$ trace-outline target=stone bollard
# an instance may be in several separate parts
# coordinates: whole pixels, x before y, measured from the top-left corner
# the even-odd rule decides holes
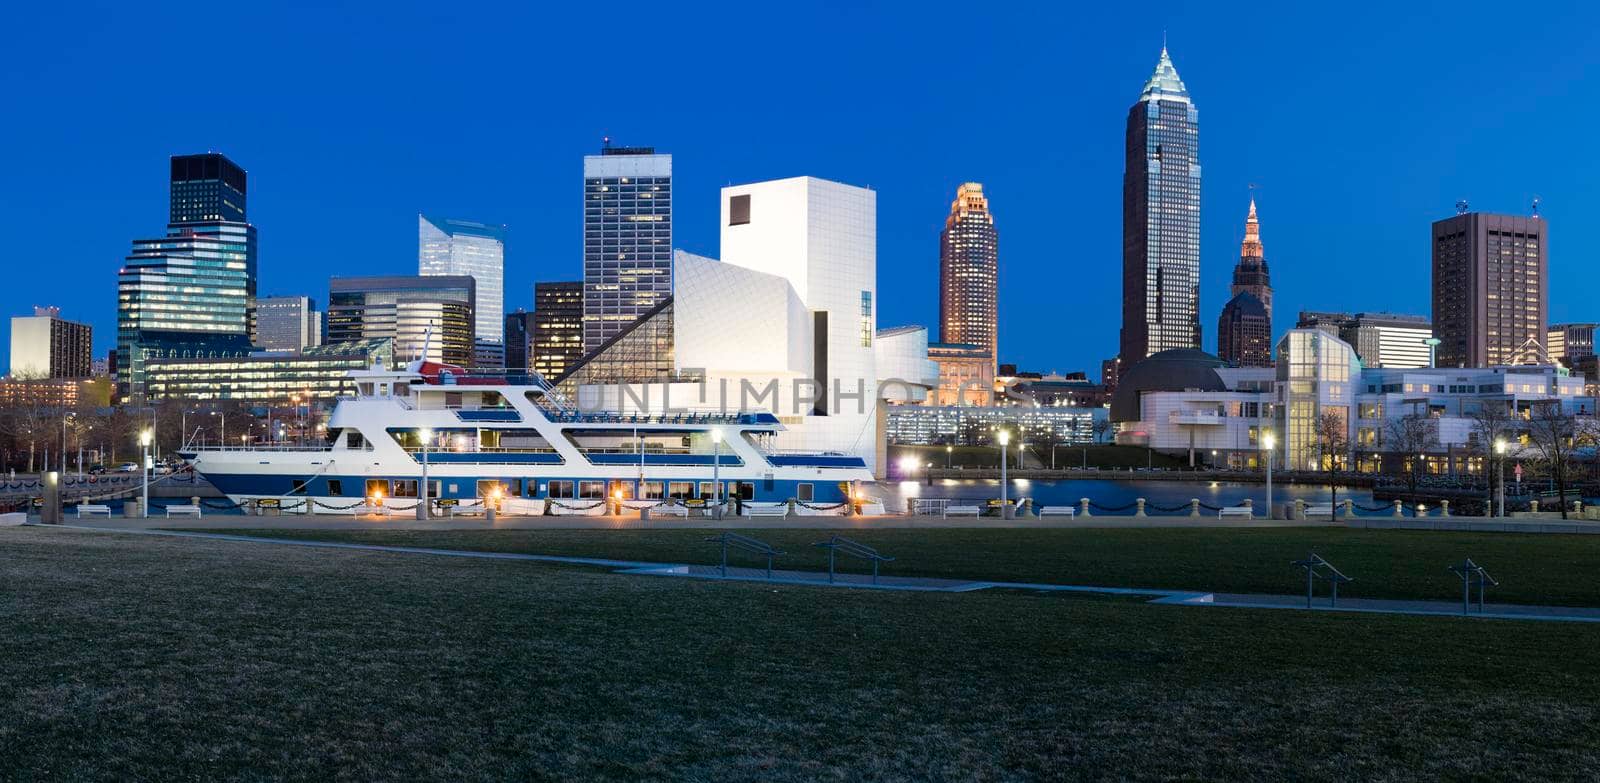
[[[1192,498],[1190,502],[1191,507],[1190,518],[1198,518],[1200,515],[1200,501],[1196,498]]]
[[[1343,508],[1342,517],[1345,519],[1349,519],[1354,516],[1353,505],[1353,500],[1347,499],[1340,502]]]
[[[916,498],[906,498],[906,512],[908,516],[915,515]]]
[[[1403,517],[1404,513],[1403,505],[1403,501],[1397,499],[1393,501],[1393,516],[1397,518]]]
[[[485,502],[485,521],[491,525],[495,523],[497,516],[497,512],[495,504],[492,502]],[[620,506],[620,501],[618,503]]]
[[[797,516],[797,510],[796,506],[797,502],[796,498],[791,498],[786,501],[786,517],[790,517]]]
[[[1146,517],[1145,508],[1146,501],[1143,497],[1136,499],[1136,507],[1137,505],[1135,516],[1138,517]]]
[[[1092,516],[1090,508],[1090,500],[1087,498],[1080,498],[1079,502],[1080,506],[1079,516],[1086,518]]]
[[[1253,499],[1249,498],[1245,498],[1242,502],[1241,505],[1246,508],[1251,510],[1251,516],[1248,518],[1254,519]]]
[[[123,514],[124,518],[132,519],[139,517],[138,500],[127,500],[123,502]]]
[[[1295,520],[1306,520],[1305,507],[1305,500],[1297,499],[1293,501],[1293,511],[1290,517]]]
[[[1450,517],[1449,500],[1440,500],[1440,517]]]
[[[1530,500],[1530,509],[1531,513],[1535,514],[1539,513],[1540,507],[1538,500]]]

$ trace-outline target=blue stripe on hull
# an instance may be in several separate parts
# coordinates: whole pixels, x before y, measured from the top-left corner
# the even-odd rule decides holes
[[[510,485],[517,481],[523,482],[522,498],[546,498],[549,481],[598,481],[605,482],[618,481],[631,487],[634,482],[633,478],[508,476],[486,474],[469,477],[429,477],[441,486],[441,498],[470,499],[477,497],[477,481],[498,481]],[[231,496],[293,497],[292,491],[301,478],[285,475],[204,473],[205,478],[225,494]],[[755,501],[781,501],[797,497],[799,484],[812,484],[814,503],[825,504],[837,503],[846,499],[846,490],[836,481],[762,480],[736,479],[724,476],[723,482],[753,483]],[[385,481],[385,496],[392,496],[392,479],[416,481],[418,474],[399,476],[360,476],[338,475],[318,476],[308,481],[303,494],[320,497],[344,497],[358,500],[365,497],[367,480]],[[646,477],[643,481],[692,481],[697,491],[699,483],[712,481],[712,476],[708,473],[695,479]],[[336,495],[330,487],[330,482],[337,482],[339,491]]]

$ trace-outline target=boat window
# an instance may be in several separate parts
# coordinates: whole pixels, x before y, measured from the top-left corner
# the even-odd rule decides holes
[[[445,408],[458,409],[462,408],[463,395],[461,392],[447,392],[444,394],[445,400]]]
[[[343,497],[342,486],[342,480],[338,479],[327,479],[328,495],[334,497]]]
[[[523,479],[519,478],[509,480],[509,485],[508,495],[519,497],[523,495]]]
[[[491,497],[497,488],[502,495],[510,494],[509,489],[506,483],[498,480],[478,480],[476,487],[476,497],[481,498]]]
[[[307,495],[311,479],[292,479],[291,494],[296,495]]]
[[[579,481],[579,497],[585,499],[603,499],[605,496],[605,482],[601,481]]]
[[[570,480],[553,480],[549,482],[548,496],[552,498],[574,498],[574,482]]]
[[[363,449],[367,448],[367,444],[363,435],[359,432],[354,430],[349,430],[347,438],[347,447],[351,449]]]
[[[810,483],[798,483],[796,489],[796,499],[800,501],[805,501],[809,502],[814,500],[814,486]]]
[[[693,497],[693,482],[681,482],[675,481],[668,484],[668,496],[674,499],[681,500],[688,499]]]
[[[741,482],[737,484],[736,495],[739,499],[748,501],[755,499],[755,487],[753,482]]]
[[[389,488],[388,481],[383,479],[367,479],[366,484],[365,495],[370,498],[381,497],[389,494]]]
[[[393,497],[400,498],[413,498],[418,497],[418,481],[413,479],[398,479],[393,481]]]
[[[699,496],[703,498],[711,498],[715,492],[715,482],[699,482]]]
[[[656,481],[650,481],[642,483],[642,491],[644,499],[658,500],[663,498],[663,486],[662,482]]]

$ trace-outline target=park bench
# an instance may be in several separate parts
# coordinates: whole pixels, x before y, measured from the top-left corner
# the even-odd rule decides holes
[[[1234,517],[1241,516],[1249,519],[1253,519],[1253,509],[1249,507],[1240,506],[1238,507],[1226,507],[1219,509],[1218,518]]]
[[[978,517],[981,513],[980,507],[975,505],[950,505],[945,507],[945,516],[967,516]]]
[[[445,516],[449,517],[464,516],[482,516],[486,515],[486,509],[483,505],[475,506],[451,505],[444,507]]]
[[[183,516],[186,515],[198,518],[203,517],[203,512],[201,506],[193,504],[174,504],[166,507],[166,516],[169,518],[175,515]]]
[[[861,503],[859,513],[864,516],[881,516],[886,514],[886,510],[883,504],[879,502],[868,501]]]
[[[1075,517],[1077,510],[1076,506],[1045,506],[1040,508],[1038,513],[1040,517],[1053,516],[1058,516]]]
[[[770,517],[783,518],[788,515],[788,503],[771,505],[764,505],[746,504],[745,509],[746,515],[753,518],[758,517]]]
[[[92,504],[81,504],[77,506],[77,517],[80,518],[97,514],[102,514],[109,518],[113,514],[111,509],[108,505]]]
[[[1319,505],[1311,505],[1305,507],[1304,512],[1307,517],[1322,516],[1330,516],[1334,513],[1332,504],[1321,504]]]
[[[679,504],[665,504],[648,508],[652,516],[674,516],[688,518],[689,507]]]

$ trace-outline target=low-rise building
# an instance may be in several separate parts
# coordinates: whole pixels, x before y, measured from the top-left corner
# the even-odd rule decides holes
[[[1256,469],[1264,464],[1266,431],[1274,433],[1274,464],[1299,469],[1352,468],[1369,472],[1399,472],[1420,455],[1428,472],[1477,471],[1485,449],[1475,432],[1474,417],[1488,406],[1503,407],[1514,416],[1527,417],[1534,406],[1555,401],[1572,415],[1594,416],[1594,400],[1586,395],[1584,379],[1560,367],[1524,365],[1481,368],[1364,368],[1351,345],[1324,330],[1295,328],[1279,340],[1277,369],[1226,368],[1220,360],[1197,351],[1165,351],[1127,369],[1111,410],[1119,444],[1146,445],[1168,453],[1188,453],[1193,463]],[[1421,416],[1435,423],[1431,441],[1401,453],[1395,434],[1397,420]]]
[[[1001,427],[1013,431],[1024,443],[1088,445],[1095,440],[1095,421],[1104,419],[1108,413],[1106,408],[1010,406],[928,406],[903,405],[888,407],[885,431],[889,444],[987,444],[993,432]]]
[[[295,353],[259,352],[243,357],[150,359],[147,364],[147,399],[233,400],[266,403],[282,402],[295,395],[327,403],[339,395],[354,394],[353,384],[346,376],[349,371],[370,369],[376,364],[388,369],[395,366],[393,343],[388,337],[366,340],[326,344]]]

